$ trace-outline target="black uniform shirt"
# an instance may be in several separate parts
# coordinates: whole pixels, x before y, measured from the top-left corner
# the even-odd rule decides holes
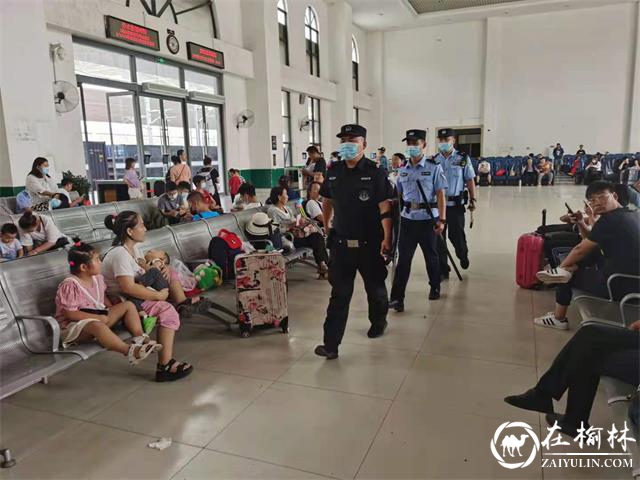
[[[379,169],[373,161],[363,157],[354,168],[349,168],[344,160],[332,163],[327,172],[327,177],[320,190],[320,196],[332,200],[334,212],[333,226],[339,238],[365,240],[380,242],[383,237],[379,208],[379,203],[393,197],[393,191],[384,169]]]

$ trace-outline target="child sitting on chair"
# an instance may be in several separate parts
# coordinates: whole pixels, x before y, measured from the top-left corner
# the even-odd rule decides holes
[[[18,233],[18,229],[16,225],[12,223],[5,223],[0,230],[0,260],[13,260],[17,258],[21,258],[24,254],[22,245],[17,238]]]
[[[143,331],[137,311],[133,303],[127,301],[113,305],[105,295],[106,287],[105,280],[101,273],[101,261],[97,251],[89,244],[76,242],[67,255],[71,275],[61,282],[58,288],[55,300],[56,312],[55,316],[61,328],[63,347],[79,342],[96,341],[107,350],[118,352],[127,357],[131,365],[135,365],[153,353],[161,350],[162,346],[149,338]],[[125,343],[118,335],[111,330],[121,320],[133,337],[130,344]]]

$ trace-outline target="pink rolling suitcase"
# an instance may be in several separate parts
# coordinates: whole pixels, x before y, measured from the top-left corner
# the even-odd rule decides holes
[[[288,333],[288,311],[285,258],[279,253],[259,253],[241,254],[234,259],[238,316],[239,324],[242,337],[249,337],[253,328],[259,326],[269,326],[282,328],[283,333]]]
[[[517,246],[516,269],[516,282],[520,287],[529,289],[534,288],[539,284],[536,273],[541,270],[543,258],[544,246],[544,240],[543,236],[533,233],[523,234],[519,239]]]

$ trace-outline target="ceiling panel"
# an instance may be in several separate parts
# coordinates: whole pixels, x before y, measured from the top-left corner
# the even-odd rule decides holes
[[[490,6],[501,4],[516,3],[524,1],[522,0],[407,0],[409,2],[418,14],[424,14],[445,11],[469,8],[477,7]]]

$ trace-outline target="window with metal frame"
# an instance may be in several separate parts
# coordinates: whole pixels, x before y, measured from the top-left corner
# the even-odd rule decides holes
[[[309,122],[309,144],[314,145],[321,149],[321,132],[320,109],[320,100],[311,96],[307,96],[307,106]]]
[[[352,36],[352,84],[354,92],[359,90],[359,53],[355,36]]]
[[[305,12],[305,38],[307,61],[310,74],[319,77],[320,75],[319,48],[319,27],[316,13],[312,7],[308,6]]]
[[[288,33],[288,14],[287,5],[285,0],[278,0],[277,9],[277,14],[279,34],[280,54],[281,62],[285,65],[290,65],[289,60]]]
[[[354,107],[353,110],[353,122],[358,125],[360,124],[360,119],[359,117],[360,113],[358,108]]]
[[[291,153],[292,141],[292,137],[290,99],[290,92],[282,90],[281,93],[281,107],[283,123],[283,131],[282,138],[283,148],[284,166],[292,166],[292,157]]]

